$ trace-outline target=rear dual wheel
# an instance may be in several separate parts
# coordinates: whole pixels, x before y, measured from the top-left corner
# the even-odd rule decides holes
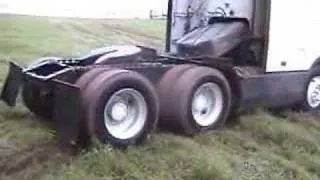
[[[158,121],[159,107],[158,99],[153,85],[143,76],[135,72],[126,70],[112,69],[93,69],[81,77],[77,83],[81,90],[83,101],[84,102],[83,106],[85,113],[85,122],[89,136],[95,136],[104,143],[111,144],[116,147],[125,147],[131,145],[139,144],[147,140],[154,130]]]
[[[174,131],[183,133],[192,136],[201,133],[220,128],[225,124],[226,120],[229,115],[231,107],[231,91],[227,80],[222,73],[215,69],[206,67],[201,67],[190,65],[178,65],[167,72],[159,83],[158,88],[161,102],[160,123],[165,126],[172,129]]]

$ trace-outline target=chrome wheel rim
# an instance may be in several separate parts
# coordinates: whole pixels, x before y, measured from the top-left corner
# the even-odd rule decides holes
[[[223,110],[223,94],[221,88],[215,83],[210,82],[202,85],[196,90],[193,96],[192,103],[192,114],[194,119],[197,124],[203,127],[209,126],[216,123],[218,121],[221,114]]]
[[[307,99],[308,105],[312,108],[318,108],[320,105],[320,76],[317,76],[312,78],[308,86],[307,95]]]
[[[138,134],[142,131],[147,119],[147,104],[144,98],[141,93],[133,89],[127,88],[129,89],[123,89],[116,92],[111,96],[105,106],[104,111],[104,120],[105,126],[109,133],[115,138],[123,140],[132,138]]]

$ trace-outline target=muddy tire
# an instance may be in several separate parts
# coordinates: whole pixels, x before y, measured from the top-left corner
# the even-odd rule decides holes
[[[206,67],[192,67],[183,72],[178,79],[175,79],[175,85],[170,87],[161,87],[165,90],[159,98],[166,98],[166,100],[162,102],[161,107],[165,108],[165,111],[160,111],[164,113],[160,116],[168,118],[165,120],[169,128],[177,132],[192,136],[212,130],[215,130],[223,127],[230,113],[231,107],[231,90],[228,82],[222,73],[214,69]]]
[[[80,89],[81,94],[84,100],[85,98],[86,100],[86,93],[84,93],[88,90],[86,90],[89,86],[92,81],[98,76],[103,73],[111,69],[109,68],[95,68],[91,70],[82,75],[77,81],[76,84]],[[87,104],[83,104],[83,106],[87,106]],[[85,107],[84,109],[86,109]]]
[[[91,141],[90,142],[91,136],[89,130],[89,123],[86,117],[85,117],[87,112],[86,112],[88,105],[84,100],[85,98],[85,94],[86,90],[91,82],[99,75],[104,72],[108,70],[107,68],[95,68],[91,70],[90,70],[85,73],[77,80],[76,85],[80,88],[80,92],[83,100],[82,101],[82,117],[80,125],[79,137],[79,142],[82,142],[84,147],[88,147],[86,146],[90,145]]]
[[[51,94],[41,95],[41,91],[30,83],[26,81],[23,86],[22,91],[22,98],[25,105],[30,111],[41,118],[49,120],[52,119],[53,115],[53,103],[52,96]]]
[[[171,123],[169,110],[166,105],[171,103],[170,101],[171,99],[167,97],[172,97],[174,96],[173,92],[169,90],[174,88],[179,79],[184,72],[196,66],[191,64],[190,64],[187,64],[183,65],[178,65],[172,68],[165,73],[159,82],[156,86],[157,91],[159,95],[160,105],[160,118],[159,124],[163,127],[165,128],[170,127]]]
[[[310,75],[308,79],[307,83],[305,86],[305,94],[304,96],[305,98],[299,109],[306,112],[310,112],[314,113],[319,111],[320,109],[320,66],[317,66],[311,70]]]
[[[89,83],[82,94],[84,102],[86,104],[86,120],[87,118],[89,132],[91,136],[95,136],[102,142],[106,144],[110,144],[115,147],[126,147],[132,145],[136,145],[141,143],[148,139],[155,129],[158,121],[159,111],[159,103],[157,95],[153,86],[145,77],[133,71],[112,69],[104,72],[95,77],[93,81]]]

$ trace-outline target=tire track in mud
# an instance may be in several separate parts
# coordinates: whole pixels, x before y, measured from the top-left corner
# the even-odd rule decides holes
[[[52,172],[52,170],[59,169],[62,165],[69,164],[72,160],[74,156],[73,155],[62,150],[59,146],[56,141],[49,141],[47,142],[34,144],[23,150],[12,154],[6,157],[0,158],[0,175],[1,179],[37,179],[44,175],[48,172]]]

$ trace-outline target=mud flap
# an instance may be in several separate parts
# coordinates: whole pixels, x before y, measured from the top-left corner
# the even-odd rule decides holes
[[[72,147],[76,147],[82,142],[79,142],[79,137],[82,129],[81,120],[82,111],[80,90],[79,87],[73,85],[68,83],[57,80],[53,80],[54,84],[54,104],[53,117],[56,123],[57,136],[59,140],[63,146]]]
[[[10,62],[9,72],[4,84],[1,94],[1,100],[2,100],[8,105],[12,107],[13,107],[16,105],[16,101],[22,82],[22,68],[12,62]]]

